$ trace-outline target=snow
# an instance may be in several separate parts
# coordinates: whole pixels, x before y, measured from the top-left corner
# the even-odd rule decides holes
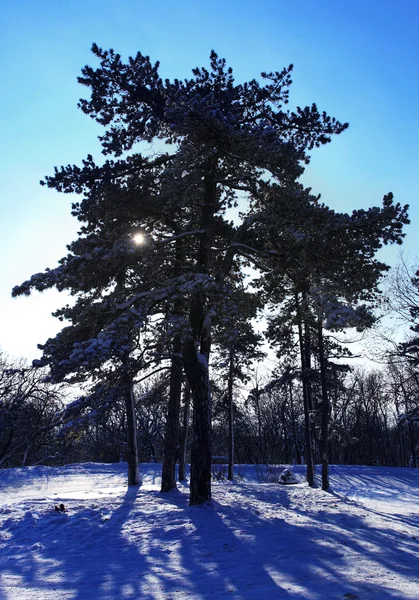
[[[259,481],[264,478],[263,467],[235,466],[240,479],[232,483],[220,480],[213,483],[213,502],[201,507],[189,507],[187,486],[165,495],[159,493],[161,465],[139,465],[143,482],[140,488],[126,488],[126,464],[102,464],[86,463],[54,468],[40,466],[0,470],[0,600],[91,600],[96,599],[186,600],[221,599],[244,600],[419,600],[419,472],[411,469],[347,466],[331,466],[331,492],[308,488],[304,481],[304,467],[292,467],[299,483],[287,486]],[[55,512],[54,505],[65,504],[66,513]]]

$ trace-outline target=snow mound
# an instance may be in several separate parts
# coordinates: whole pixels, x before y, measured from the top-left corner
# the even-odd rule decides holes
[[[299,482],[298,481],[291,469],[287,468],[285,469],[284,469],[279,478],[279,483],[286,485],[291,484],[296,484]]]

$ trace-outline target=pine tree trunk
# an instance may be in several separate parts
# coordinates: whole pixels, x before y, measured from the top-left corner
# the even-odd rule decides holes
[[[184,344],[184,367],[191,390],[193,403],[193,433],[191,449],[190,494],[190,506],[199,505],[211,499],[211,465],[212,461],[211,452],[211,400],[207,359],[204,354],[197,354],[194,343]]]
[[[416,446],[414,436],[413,428],[411,419],[407,420],[408,427],[410,447],[410,453],[409,466],[415,468],[417,467],[416,458]],[[409,414],[408,398],[406,390],[405,391],[404,386],[402,383],[402,389],[404,402],[405,406],[406,414]]]
[[[310,487],[315,486],[315,473],[312,446],[310,411],[310,391],[309,372],[307,361],[307,355],[310,349],[306,349],[307,340],[307,336],[303,337],[303,331],[301,310],[298,295],[295,294],[300,347],[300,354],[302,373],[303,395],[305,430],[305,453],[304,453],[307,469],[307,481]]]
[[[179,481],[186,481],[186,467],[187,447],[189,430],[190,408],[190,388],[188,384],[185,385],[184,402],[183,423],[181,440],[180,447],[179,472]]]
[[[137,485],[141,482],[140,477],[138,463],[137,432],[136,434],[136,418],[134,397],[131,383],[127,383],[124,390],[125,396],[126,418],[127,459],[128,467],[128,485],[133,486]]]
[[[290,407],[293,438],[295,450],[295,459],[297,464],[301,466],[301,453],[299,445],[299,441],[297,437],[296,426],[296,421],[295,417],[294,406],[292,380],[290,380],[289,385]]]
[[[211,314],[210,307],[206,306],[206,299],[203,292],[196,291],[191,300],[189,319],[193,336],[184,342],[183,348],[184,368],[191,390],[193,402],[193,433],[191,451],[190,493],[190,505],[199,505],[211,499],[211,468],[212,464],[211,441],[211,418],[212,414],[211,395],[209,381],[209,359],[211,343]],[[206,161],[204,172],[204,193],[200,226],[203,232],[200,239],[197,261],[198,272],[208,275],[211,259],[211,249],[213,233],[213,223],[214,215],[217,209],[217,189],[215,173],[217,164],[217,158],[214,154]]]
[[[173,354],[171,363],[170,382],[170,388],[166,429],[164,447],[164,456],[162,468],[162,475],[161,492],[168,492],[176,488],[176,479],[175,475],[179,428],[180,403],[182,380],[182,360],[180,355],[181,347],[180,336],[176,336],[173,343]]]
[[[326,491],[329,489],[329,471],[328,432],[329,422],[330,406],[327,388],[326,360],[324,352],[324,347],[322,321],[319,317],[318,322],[318,343],[320,367],[321,389],[322,394],[321,415],[321,428],[320,445],[322,468],[322,489]]]
[[[166,429],[164,447],[164,455],[162,469],[162,475],[161,492],[167,492],[177,487],[175,474],[178,442],[179,434],[179,422],[182,380],[182,359],[181,355],[182,349],[180,334],[176,334],[173,340],[170,379],[170,387]],[[182,273],[183,250],[182,238],[177,238],[175,244],[175,252],[174,275],[178,276]],[[180,314],[182,306],[181,300],[175,300],[173,309],[175,314]]]
[[[228,454],[229,458],[228,467],[228,473],[227,478],[232,481],[234,478],[234,413],[233,390],[233,380],[234,376],[233,361],[233,348],[230,349],[229,364],[228,393],[228,422],[229,434],[228,438],[229,448]]]

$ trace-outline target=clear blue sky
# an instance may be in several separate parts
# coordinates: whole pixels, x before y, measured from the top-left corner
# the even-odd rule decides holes
[[[83,64],[95,64],[90,49],[93,40],[103,47],[114,49],[126,57],[139,51],[160,62],[163,77],[186,77],[194,66],[206,65],[212,47],[233,67],[237,82],[257,77],[261,71],[278,70],[292,62],[295,66],[290,105],[317,103],[320,109],[350,124],[350,128],[327,147],[316,151],[303,179],[332,209],[347,210],[379,204],[385,192],[392,190],[399,202],[411,204],[411,219],[405,250],[413,259],[418,253],[417,235],[419,218],[417,182],[419,171],[419,0],[265,0],[216,0],[210,3],[188,0],[145,2],[141,0],[20,0],[14,4],[3,2],[0,29],[1,80],[0,109],[0,201],[1,205],[0,238],[1,273],[0,284],[0,347],[13,356],[36,357],[36,344],[59,330],[59,324],[48,315],[66,301],[53,292],[11,300],[10,288],[47,267],[54,267],[78,228],[70,213],[71,198],[40,187],[38,182],[57,165],[79,162],[88,153],[99,156],[98,127],[77,109],[77,101],[89,91],[75,81]],[[396,249],[384,255],[389,262],[396,262]]]

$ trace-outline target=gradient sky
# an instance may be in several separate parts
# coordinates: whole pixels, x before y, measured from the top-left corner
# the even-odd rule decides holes
[[[315,151],[303,179],[332,209],[349,211],[379,204],[384,194],[392,190],[398,202],[410,204],[412,224],[408,228],[404,252],[413,260],[418,254],[419,103],[419,0],[228,0],[205,2],[188,0],[147,2],[140,0],[20,0],[14,4],[3,2],[0,26],[1,81],[0,108],[1,145],[0,150],[0,246],[1,266],[0,289],[0,347],[11,356],[38,357],[37,346],[61,328],[49,314],[67,301],[54,291],[11,300],[11,288],[48,267],[53,268],[66,252],[65,245],[75,238],[78,223],[69,215],[72,197],[39,187],[39,180],[62,164],[79,163],[89,152],[99,159],[98,126],[77,109],[77,101],[89,92],[75,81],[84,64],[97,65],[89,50],[93,41],[105,48],[113,48],[125,58],[139,51],[161,62],[162,77],[188,77],[193,66],[207,66],[212,47],[233,67],[237,82],[257,78],[261,71],[279,70],[292,62],[295,66],[290,106],[317,103],[319,108],[351,126],[328,146]],[[384,258],[393,265],[397,260],[399,248],[385,251]]]

